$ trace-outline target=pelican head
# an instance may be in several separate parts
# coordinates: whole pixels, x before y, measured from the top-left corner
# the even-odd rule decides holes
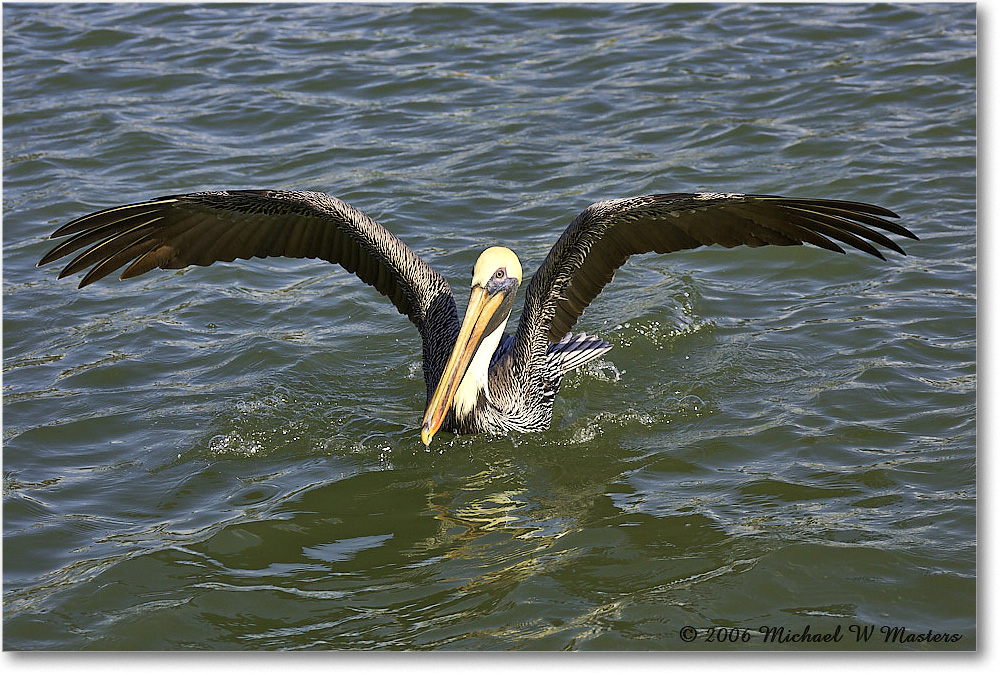
[[[488,391],[488,371],[490,362],[502,336],[511,312],[516,291],[522,279],[522,268],[516,255],[509,249],[502,247],[490,247],[481,254],[474,267],[469,305],[455,345],[428,405],[422,424],[421,439],[427,446],[453,406],[458,417],[467,414],[475,407],[481,391]]]

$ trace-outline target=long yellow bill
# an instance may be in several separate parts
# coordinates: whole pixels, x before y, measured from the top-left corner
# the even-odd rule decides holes
[[[492,317],[505,301],[505,295],[500,293],[490,296],[484,288],[478,285],[473,287],[468,308],[455,345],[443,372],[437,387],[430,400],[422,423],[421,438],[425,446],[429,446],[431,440],[442,424],[450,408],[467,369],[481,342]]]

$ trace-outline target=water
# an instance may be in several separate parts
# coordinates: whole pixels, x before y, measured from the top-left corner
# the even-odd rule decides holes
[[[970,649],[976,646],[975,9],[973,5],[199,6],[4,5],[3,431],[4,435],[4,649],[486,649],[497,650]],[[709,250],[631,260],[577,325],[615,345],[603,359],[566,379],[550,432],[501,438],[439,436],[426,452],[417,429],[424,401],[417,333],[382,297],[339,268],[316,261],[260,260],[101,282],[80,291],[54,267],[35,269],[52,229],[85,212],[163,194],[227,187],[309,188],[335,194],[382,221],[462,289],[480,248],[498,242],[517,250],[529,275],[567,223],[588,204],[603,198],[667,191],[722,190],[855,199],[889,206],[922,238],[888,261],[803,249]],[[839,643],[764,642],[764,627],[841,636]],[[885,642],[892,628],[958,636],[958,642]]]

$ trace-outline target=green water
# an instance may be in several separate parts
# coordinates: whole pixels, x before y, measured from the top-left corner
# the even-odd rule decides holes
[[[3,392],[4,648],[8,650],[353,649],[625,650],[970,649],[976,648],[976,30],[974,5],[199,6],[55,5],[3,6]],[[35,269],[55,227],[92,210],[164,194],[230,187],[310,188],[335,194],[383,222],[462,290],[481,247],[499,242],[517,251],[529,276],[570,219],[597,199],[690,189],[856,199],[891,207],[921,239],[887,261],[802,248],[710,250],[632,259],[577,325],[615,345],[605,357],[565,380],[550,432],[501,438],[439,436],[428,452],[418,440],[424,395],[417,332],[381,296],[341,269],[321,262],[266,260],[150,274],[129,282],[106,281],[79,291],[53,267]],[[906,634],[955,637],[957,642],[887,641]],[[832,642],[778,641],[780,635],[830,635]]]

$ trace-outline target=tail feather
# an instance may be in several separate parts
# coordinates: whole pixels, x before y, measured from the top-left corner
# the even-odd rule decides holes
[[[575,335],[569,334],[558,343],[549,345],[547,353],[548,358],[553,365],[558,368],[561,376],[604,354],[611,349],[612,345],[597,337],[582,333]]]

